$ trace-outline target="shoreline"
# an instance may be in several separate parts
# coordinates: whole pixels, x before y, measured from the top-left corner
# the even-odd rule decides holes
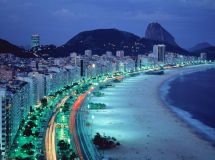
[[[189,75],[194,73],[203,72],[213,68],[214,70],[215,66],[215,65],[210,65],[208,66],[202,66],[205,68],[200,68],[197,70],[192,70],[187,72],[185,71],[187,70],[183,71],[183,74],[179,73],[174,76],[172,76],[161,83],[159,87],[157,88],[158,96],[159,97],[161,102],[163,103],[164,107],[168,108],[168,109],[174,116],[178,117],[181,122],[185,124],[196,136],[210,143],[211,145],[211,146],[215,147],[215,129],[211,127],[206,125],[197,119],[193,119],[191,113],[180,108],[180,106],[174,106],[170,104],[166,98],[170,88],[170,84],[173,80],[174,81],[182,76],[184,76]],[[161,92],[164,91],[164,93]]]
[[[175,113],[171,112],[168,106],[164,104],[158,92],[163,83],[172,78],[188,72],[187,71],[199,68],[198,65],[194,67],[183,68],[167,71],[167,75],[159,76],[152,76],[142,75],[132,78],[125,79],[121,84],[117,84],[115,89],[113,88],[102,90],[105,94],[105,98],[92,98],[91,102],[99,102],[107,104],[107,109],[100,111],[89,111],[95,116],[98,121],[93,123],[93,135],[97,132],[104,133],[108,136],[113,136],[119,140],[121,144],[120,146],[114,149],[105,151],[105,158],[122,159],[160,159],[164,160],[197,159],[215,159],[215,150],[209,143],[201,139],[194,134],[184,122],[180,120],[178,116],[174,115]],[[138,84],[142,84],[141,87],[137,87]],[[132,96],[134,100],[130,99]],[[186,139],[184,143],[182,141]],[[187,148],[187,150],[183,149]]]
[[[174,81],[182,76],[184,76],[189,75],[194,73],[203,72],[210,69],[215,68],[214,64],[213,66],[211,66],[207,67],[198,69],[199,70],[189,71],[182,74],[184,75],[179,74],[179,75],[172,76],[166,80],[162,82],[158,88],[157,87],[158,96],[163,104],[164,106],[168,108],[170,112],[179,118],[191,131],[192,132],[197,136],[202,139],[207,141],[208,142],[214,147],[215,147],[215,129],[211,127],[206,125],[197,119],[193,119],[191,113],[180,108],[180,106],[174,106],[168,101],[167,97],[166,97],[168,93],[170,88],[171,88],[170,84],[173,80]],[[164,90],[164,93],[161,92]]]

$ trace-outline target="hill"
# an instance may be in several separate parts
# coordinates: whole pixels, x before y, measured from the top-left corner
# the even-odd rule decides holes
[[[193,52],[197,51],[207,48],[212,47],[212,45],[206,42],[202,42],[204,43],[200,43],[189,49],[190,52]]]
[[[132,33],[127,32],[118,30],[119,29],[96,29],[98,30],[94,30],[82,32],[78,34],[71,39],[63,45],[49,52],[49,55],[55,57],[62,57],[69,56],[71,52],[76,52],[80,54],[84,54],[84,51],[88,49],[92,50],[94,54],[101,55],[105,53],[106,51],[110,51],[114,53],[118,50],[124,50],[126,56],[127,55],[131,55],[144,54],[148,53],[152,51],[153,45],[162,43],[166,45],[167,47],[167,51],[180,53],[183,54],[189,54],[189,52],[183,49],[176,45],[170,44],[166,42],[144,38],[140,38],[140,37]]]
[[[0,54],[3,53],[8,53],[13,54],[19,57],[27,58],[30,57],[34,57],[33,54],[26,52],[25,51],[25,50],[5,40],[1,39],[0,40]]]

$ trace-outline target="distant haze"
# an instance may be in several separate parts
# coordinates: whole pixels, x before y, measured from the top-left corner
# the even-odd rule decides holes
[[[167,1],[159,0],[53,0],[55,1],[49,0],[46,1],[42,0],[0,0],[0,38],[5,39],[15,44],[25,46],[30,44],[30,38],[31,34],[38,33],[41,37],[42,44],[53,44],[60,45],[66,42],[81,31],[99,28],[116,28],[134,33],[142,37],[144,36],[147,25],[151,22],[158,22],[174,36],[177,44],[185,48],[190,48],[200,42],[208,42],[214,45],[215,43],[215,0],[165,0]]]

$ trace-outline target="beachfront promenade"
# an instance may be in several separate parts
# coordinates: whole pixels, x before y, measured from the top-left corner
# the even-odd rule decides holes
[[[95,79],[90,79],[86,81],[82,81],[73,86],[69,90],[65,90],[66,93],[63,92],[58,100],[58,103],[56,103],[55,107],[53,106],[52,116],[49,122],[49,126],[46,131],[44,139],[45,139],[45,153],[46,159],[56,159],[60,156],[62,156],[62,154],[58,143],[62,140],[69,144],[71,146],[68,149],[69,153],[72,151],[77,154],[73,155],[83,159],[87,156],[95,155],[91,153],[94,149],[87,149],[88,145],[90,139],[83,136],[89,136],[85,133],[81,131],[85,131],[83,129],[79,132],[80,122],[84,128],[84,123],[80,121],[84,118],[82,118],[82,114],[79,112],[81,108],[85,98],[91,91],[92,87],[97,87],[92,84],[98,85],[108,79],[108,77],[112,77],[113,79],[117,78],[122,78],[127,75],[136,73],[134,72],[130,73],[119,73],[124,76],[116,75],[115,77],[111,75],[98,76],[94,84]],[[59,136],[60,134],[57,127],[55,126],[59,126],[57,119],[61,119],[61,114],[68,118],[66,122],[68,125],[59,128],[60,132],[63,132],[63,136]],[[70,101],[70,109],[68,110],[65,109],[65,105]],[[125,111],[121,110],[122,114]],[[144,69],[144,71],[149,69]],[[66,110],[65,112],[62,110]],[[68,154],[68,156],[72,156],[70,155]],[[157,68],[152,68],[155,69]],[[133,78],[128,78],[131,79]],[[36,152],[35,155],[36,157]]]
[[[93,131],[93,135],[98,132],[106,135],[107,136],[115,137],[122,145],[112,150],[105,150],[104,154],[106,158],[130,160],[128,159],[136,159],[169,160],[211,160],[215,159],[215,150],[209,142],[200,137],[185,123],[161,101],[160,95],[163,91],[159,89],[162,84],[172,78],[190,73],[204,70],[214,66],[207,65],[203,66],[196,66],[171,70],[166,70],[164,75],[160,76],[141,74],[135,77],[124,79],[123,82],[114,84],[115,87],[102,90],[104,97],[93,97],[90,102],[97,103],[106,103],[106,110],[91,111],[91,114],[95,116]]]

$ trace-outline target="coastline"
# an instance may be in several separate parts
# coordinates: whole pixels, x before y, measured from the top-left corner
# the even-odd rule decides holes
[[[170,88],[170,83],[175,80],[184,76],[199,72],[202,72],[213,68],[214,70],[215,66],[215,65],[207,65],[209,66],[204,66],[201,68],[196,69],[198,70],[192,70],[187,72],[186,69],[183,74],[179,73],[178,75],[172,76],[166,80],[162,82],[158,88],[158,95],[160,99],[160,100],[163,104],[165,106],[176,116],[184,123],[185,123],[190,130],[200,138],[207,141],[214,147],[215,147],[215,129],[208,126],[203,123],[197,119],[193,119],[191,113],[180,108],[180,106],[175,106],[171,105],[166,96],[167,96],[168,93]]]
[[[105,93],[105,97],[99,98],[92,98],[92,100],[90,101],[104,103],[107,105],[107,109],[100,111],[89,111],[96,117],[93,124],[93,135],[97,132],[104,133],[108,136],[113,136],[118,139],[122,145],[112,150],[108,150],[103,153],[106,158],[121,159],[157,159],[170,160],[174,159],[176,160],[185,159],[206,160],[215,158],[215,150],[208,142],[201,139],[195,134],[190,129],[188,126],[169,110],[169,107],[166,106],[161,99],[158,91],[161,86],[167,81],[174,79],[178,76],[191,73],[198,71],[203,70],[204,66],[196,67],[191,67],[167,71],[165,75],[161,76],[150,76],[142,75],[132,78],[125,79],[123,83],[117,84],[115,88],[109,88],[101,91]],[[142,87],[138,87],[139,83]]]

